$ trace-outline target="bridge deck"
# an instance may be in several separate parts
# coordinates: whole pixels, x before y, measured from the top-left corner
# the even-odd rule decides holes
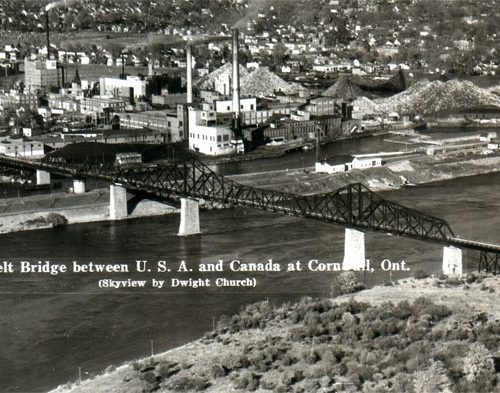
[[[449,238],[449,243],[454,246],[482,251],[486,251],[494,253],[500,253],[500,245],[470,240],[455,237],[450,239]]]
[[[47,156],[43,161],[30,160],[0,156],[0,165],[22,169],[40,169],[66,176],[97,178],[120,184],[127,188],[152,193],[171,201],[177,201],[183,197],[202,199],[210,202],[252,207],[257,209],[308,218],[318,219],[326,222],[359,229],[410,237],[422,240],[476,250],[497,255],[500,254],[500,245],[491,244],[458,238],[445,220],[417,211],[387,200],[360,184],[352,184],[332,192],[319,195],[303,196],[242,185],[225,177],[216,174],[203,163],[195,159],[172,162],[164,166],[141,168],[124,168],[90,162],[72,162],[60,157]]]

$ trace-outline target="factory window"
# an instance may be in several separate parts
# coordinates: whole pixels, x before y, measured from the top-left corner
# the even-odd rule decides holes
[[[217,142],[221,142],[222,140],[221,135],[218,135],[217,138]]]
[[[229,141],[229,135],[228,134],[224,134],[223,137],[223,141],[226,142],[224,141]]]

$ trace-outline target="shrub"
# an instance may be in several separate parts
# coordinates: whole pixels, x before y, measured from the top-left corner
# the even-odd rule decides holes
[[[425,279],[431,276],[424,270],[422,269],[416,269],[413,274],[413,278],[417,280],[424,279]]]
[[[342,295],[354,293],[362,290],[366,288],[366,286],[358,281],[355,273],[351,271],[347,271],[341,273],[336,277],[332,283],[330,288],[332,297],[342,296]]]
[[[259,386],[259,381],[261,377],[261,375],[252,373],[248,371],[244,371],[235,381],[235,388],[239,389],[243,389],[246,391],[256,391]]]
[[[495,378],[495,365],[494,360],[490,352],[483,344],[477,343],[473,343],[468,354],[464,360],[463,370],[465,375],[466,381],[477,388],[477,391],[489,391]]]
[[[212,378],[216,379],[217,378],[224,377],[226,374],[226,370],[221,365],[217,364],[213,364],[211,368],[211,374]]]
[[[433,362],[428,368],[423,371],[418,371],[414,373],[413,386],[415,393],[427,393],[448,391],[450,383],[449,379],[446,374],[445,370],[441,362]]]
[[[299,370],[293,370],[291,371],[287,371],[282,377],[281,381],[283,386],[289,387],[300,381],[304,379],[303,371]]]
[[[55,213],[51,213],[47,216],[46,221],[49,225],[50,224],[55,227],[55,226],[64,225],[68,223],[68,221],[66,217],[62,215]]]
[[[168,384],[167,387],[172,390],[179,392],[204,391],[203,390],[207,389],[210,385],[207,379],[202,377],[188,376],[179,376],[171,379]]]
[[[241,368],[244,368],[248,366],[248,358],[239,354],[234,353],[230,353],[223,358],[220,363],[223,368],[228,371],[230,371]]]

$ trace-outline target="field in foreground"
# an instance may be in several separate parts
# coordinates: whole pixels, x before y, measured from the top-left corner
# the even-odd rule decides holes
[[[235,316],[220,319],[215,331],[188,345],[152,357],[129,363],[95,378],[55,389],[52,393],[113,392],[129,393],[150,392],[182,392],[203,391],[211,393],[220,392],[404,392],[424,393],[437,392],[500,392],[500,352],[500,307],[498,300],[500,281],[498,277],[479,277],[474,275],[462,280],[449,278],[406,279],[396,285],[378,287],[333,299],[317,299],[305,298],[295,304],[286,304],[276,307],[266,302],[250,305]],[[332,286],[332,295],[351,291],[356,285],[352,275],[344,273]]]

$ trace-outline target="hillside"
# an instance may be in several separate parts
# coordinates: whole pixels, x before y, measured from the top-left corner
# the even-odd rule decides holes
[[[127,393],[152,392],[185,392],[204,391],[208,393],[247,392],[398,392],[417,393],[442,392],[498,392],[500,327],[497,322],[500,315],[500,309],[497,301],[500,282],[498,277],[485,278],[473,274],[465,280],[452,278],[408,279],[394,285],[379,287],[333,300],[304,298],[299,303],[277,306],[264,302],[248,306],[235,316],[222,318],[214,331],[206,334],[204,338],[180,348],[110,370],[105,374],[77,385],[69,384],[50,393],[114,392]],[[343,273],[332,283],[332,295],[349,293],[359,288],[353,273]],[[387,299],[397,299],[397,304],[387,303]]]
[[[396,112],[400,114],[422,114],[445,113],[455,113],[472,109],[487,108],[500,108],[500,97],[488,90],[479,87],[470,81],[452,80],[446,82],[422,80],[416,83],[406,90],[391,97],[372,100],[365,97],[355,101],[354,105],[360,108],[366,113],[384,113]]]

